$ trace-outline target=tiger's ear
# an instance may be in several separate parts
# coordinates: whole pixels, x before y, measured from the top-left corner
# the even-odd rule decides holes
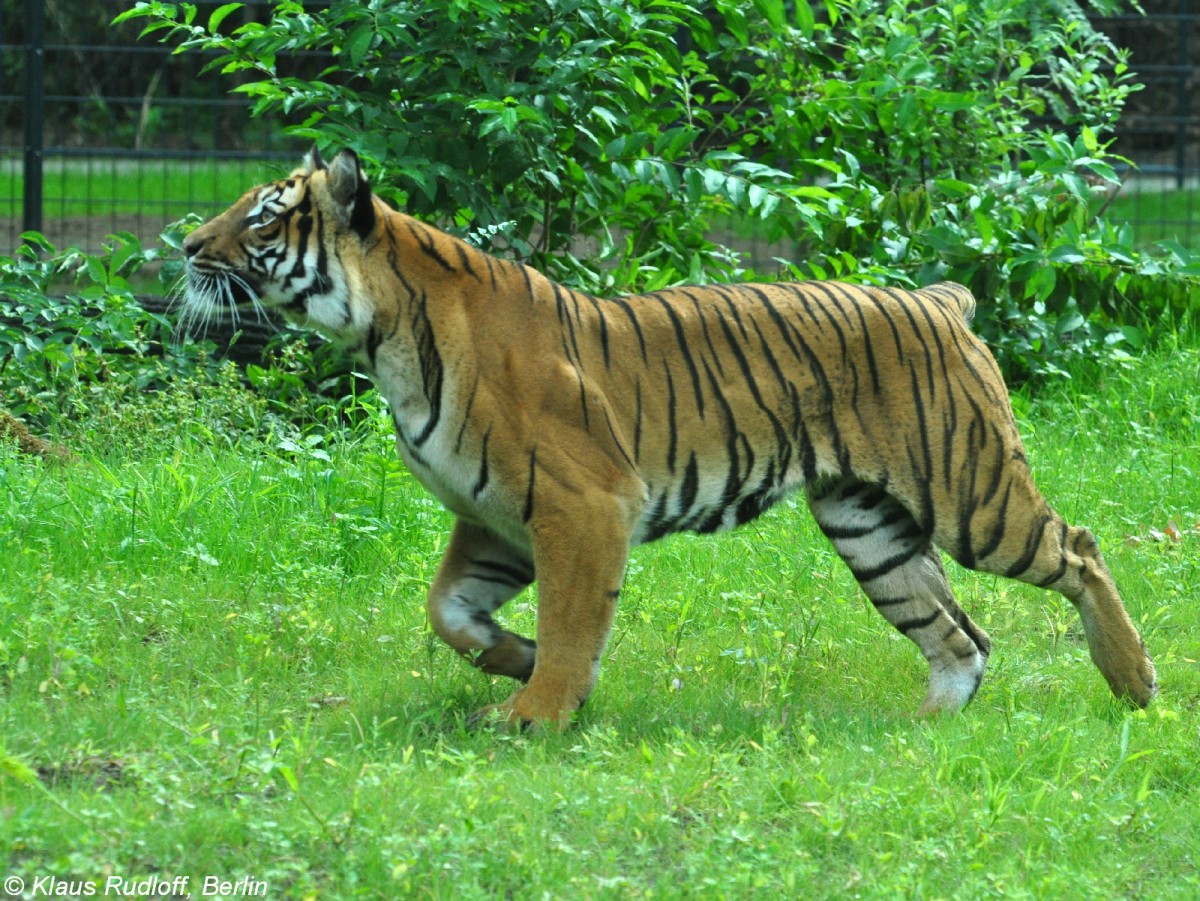
[[[303,170],[305,174],[311,174],[314,172],[327,169],[327,165],[323,159],[316,144],[315,143],[305,156],[303,160]]]
[[[375,214],[370,186],[355,151],[344,149],[339,151],[328,168],[330,193],[336,205],[340,222],[349,227],[361,237],[366,238],[374,228]]]

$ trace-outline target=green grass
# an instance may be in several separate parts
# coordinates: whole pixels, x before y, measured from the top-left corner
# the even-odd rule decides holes
[[[1143,249],[1152,249],[1156,242],[1166,240],[1175,241],[1187,247],[1200,247],[1200,233],[1195,224],[1200,214],[1200,189],[1141,190],[1135,182],[1106,207],[1103,214],[1107,220],[1118,224],[1129,223],[1133,229],[1136,245]]]
[[[219,212],[249,188],[287,172],[290,167],[286,162],[267,163],[250,160],[195,160],[151,161],[98,157],[83,159],[52,159],[47,162],[43,176],[44,216],[48,218],[122,215],[152,212],[176,220],[192,212]],[[0,158],[0,210],[9,210],[11,215],[20,216],[24,184],[19,157]]]
[[[785,897],[820,898],[1182,898],[1200,895],[1194,855],[1200,828],[1200,606],[1200,404],[1194,387],[1200,348],[1184,347],[1016,399],[1039,485],[1065,516],[1094,530],[1157,664],[1162,694],[1147,712],[1129,712],[1113,701],[1089,659],[1075,612],[1056,594],[951,568],[961,602],[993,637],[994,651],[979,697],[960,715],[928,722],[913,720],[927,674],[917,651],[872,611],[802,508],[784,504],[750,527],[715,538],[679,538],[635,551],[599,687],[575,727],[564,735],[472,733],[464,725],[470,710],[505,698],[512,685],[474,672],[430,636],[421,604],[450,520],[396,462],[383,415],[341,438],[305,440],[281,429],[232,387],[142,399],[61,426],[76,461],[52,466],[0,450],[0,773],[0,842],[7,875],[93,881],[188,876],[196,898],[204,878],[263,880],[268,898]],[[531,596],[511,603],[507,621],[532,632]],[[1154,540],[1174,522],[1182,540]]]

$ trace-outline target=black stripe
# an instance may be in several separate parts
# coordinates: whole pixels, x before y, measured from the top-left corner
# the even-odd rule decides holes
[[[634,458],[635,462],[640,462],[640,447],[642,432],[643,405],[640,379],[635,381],[635,416],[634,439]]]
[[[415,220],[405,219],[404,223],[417,242],[421,250],[445,270],[451,272],[455,271],[453,267],[445,258],[435,246],[433,233]]]
[[[471,264],[467,250],[467,246],[457,241],[453,241],[452,245],[456,251],[464,270],[478,281],[482,282],[482,278],[477,274]]]
[[[497,288],[496,269],[496,261],[488,254],[484,253],[482,255],[488,270],[488,273],[491,287],[494,292]]]
[[[293,244],[296,256],[291,268],[284,279],[289,283],[304,278],[306,271],[304,264],[307,252],[308,243],[314,227],[314,218],[298,206],[296,210],[301,214],[294,219],[296,234]],[[311,206],[306,198],[304,203]]]
[[[886,490],[878,486],[871,485],[868,490],[860,495],[857,505],[858,509],[865,511],[873,509],[890,497]],[[858,483],[865,486],[867,483]],[[857,491],[852,494],[859,494]]]
[[[499,575],[490,577],[486,580],[497,582],[505,581],[510,585],[523,587],[533,581],[533,574],[526,568],[519,567],[509,563],[485,559],[472,559],[471,565],[489,570]],[[473,574],[472,578],[481,578]]]
[[[1005,489],[994,518],[991,532],[987,540],[978,548],[973,550],[975,561],[986,559],[998,548],[1007,530],[1007,512],[1011,494],[1012,484],[1010,480]]]
[[[817,479],[817,464],[815,450],[809,434],[807,425],[800,414],[798,396],[793,389],[793,408],[796,414],[795,421],[797,425],[795,440],[799,446],[803,476],[806,482],[811,483]]]
[[[750,321],[759,341],[759,356],[765,360],[774,375],[782,393],[788,393],[794,390],[794,385],[784,374],[772,348],[767,341],[755,317],[751,316]]]
[[[697,303],[697,311],[703,337],[708,348],[717,371],[723,382],[725,378],[724,366],[722,366],[720,356],[712,342],[708,327],[708,317],[701,313]],[[716,310],[712,315],[719,320],[723,318],[723,314]],[[697,302],[693,300],[694,305]]]
[[[522,523],[528,523],[532,516],[534,505],[534,491],[536,472],[536,447],[530,453],[529,474],[526,494],[525,505],[522,514]]]
[[[732,409],[721,390],[711,369],[704,361],[705,371],[716,401],[720,406],[727,436],[726,451],[729,461],[729,467],[721,497],[707,519],[696,527],[698,532],[705,533],[715,530],[723,525],[726,512],[740,496],[744,479],[753,471],[754,453],[746,437],[737,427],[737,422]],[[743,475],[742,458],[744,450],[746,462]]]
[[[1059,567],[1052,575],[1041,580],[1036,583],[1039,587],[1048,587],[1056,583],[1062,578],[1066,571],[1068,566],[1065,548],[1068,531],[1067,523],[1063,521],[1061,527],[1060,546],[1065,549],[1061,552]],[[1086,569],[1086,565],[1081,565],[1081,573]]]
[[[392,271],[396,278],[403,286],[411,298],[415,298],[417,294],[413,286],[405,276],[399,262],[400,258],[400,252],[396,237],[394,233],[388,231],[390,248],[388,255],[388,261]]]
[[[661,305],[672,325],[674,330],[679,350],[689,371],[695,396],[697,408],[700,418],[704,419],[704,401],[699,372],[690,350],[682,322],[670,303],[665,298],[655,297]]]
[[[635,468],[635,464],[625,449],[623,443],[618,435],[607,405],[601,407],[603,412],[610,436],[615,446],[630,469]]]
[[[873,347],[874,333],[867,323],[861,304],[863,289],[846,285],[836,285],[851,305],[856,313],[862,329],[861,338],[866,356],[873,390],[878,394],[881,389],[878,367]]]
[[[680,490],[680,500],[679,513],[681,517],[685,516],[694,504],[698,493],[698,467],[695,452],[691,451],[689,456]]]
[[[923,547],[919,544],[911,546],[876,565],[865,569],[856,569],[852,568],[852,572],[858,582],[868,582],[881,577],[908,563],[923,552]]]
[[[958,535],[957,547],[952,552],[955,559],[959,564],[967,568],[974,569],[976,561],[971,535],[971,523],[978,509],[975,499],[976,471],[978,467],[972,466],[969,470],[968,484],[959,492]]]
[[[916,356],[924,359],[926,366],[926,374],[931,402],[936,400],[936,387],[933,366],[933,354],[928,342],[911,308],[915,306],[922,311],[927,323],[931,326],[933,337],[937,344],[944,369],[944,354],[939,337],[921,303],[910,293],[881,288],[885,293],[894,298],[910,323],[913,337],[921,345],[922,353]]]
[[[473,489],[473,498],[477,500],[486,487],[489,481],[488,447],[489,443],[491,427],[484,433],[481,444],[480,461],[480,468],[476,483]]]
[[[678,436],[676,417],[676,399],[673,381],[669,366],[664,358],[664,370],[667,382],[667,410],[668,414],[667,429],[668,435],[667,462],[668,470],[672,475],[675,471],[675,464]]]
[[[742,311],[736,301],[745,302],[745,294],[762,298],[764,292],[757,286],[751,285],[739,286],[741,290],[730,287],[716,285],[711,289],[725,300],[728,309],[744,340],[749,340],[749,334],[742,320]]]
[[[532,271],[527,265],[519,264],[515,264],[523,279],[531,304],[535,302],[536,298],[530,273]]]
[[[430,437],[441,419],[444,368],[430,320],[427,313],[427,298],[423,292],[413,310],[413,329],[418,357],[421,363],[422,389],[430,409],[429,418],[421,431],[413,440],[414,447],[420,448]]]
[[[585,295],[591,304],[596,314],[599,327],[599,336],[601,347],[603,360],[606,368],[611,368],[611,364],[607,318],[597,299],[589,295]]]
[[[1038,518],[1036,526],[1027,534],[1025,552],[1003,574],[1012,578],[1018,578],[1032,566],[1042,542],[1046,526],[1052,521],[1050,515],[1044,515]]]
[[[463,418],[455,439],[454,452],[460,453],[463,442],[466,428],[470,421],[471,413],[478,389],[480,376],[478,371],[476,371],[475,378],[470,391],[462,414]]]
[[[373,319],[369,327],[366,342],[366,349],[369,363],[372,369],[375,369],[377,351],[383,339]]]
[[[831,426],[829,435],[835,455],[840,459],[844,454],[833,411],[833,390],[822,363],[798,329],[764,296],[763,306],[796,359],[807,363],[817,382],[821,392],[820,412],[828,411]],[[805,477],[810,481],[817,476],[815,451],[803,417],[797,417],[798,439],[802,440],[805,451],[804,457]],[[801,285],[790,286],[791,294],[807,307],[807,298]]]
[[[928,616],[893,624],[899,631],[908,636],[910,632],[919,630],[933,624],[941,615],[942,611],[938,609]]]
[[[638,340],[641,356],[644,363],[648,364],[647,348],[643,332],[635,312],[629,303],[622,299],[618,298],[608,301],[618,306],[626,315],[635,331]]]
[[[926,416],[925,401],[922,395],[915,367],[910,365],[912,399],[917,421],[916,425],[921,448],[923,469],[914,466],[920,493],[922,505],[921,525],[931,534],[935,529],[935,513],[931,491],[932,463],[932,452]]]
[[[735,520],[738,525],[744,524],[756,518],[772,506],[779,496],[775,460],[771,459],[768,463],[767,469],[757,487],[751,492],[743,497],[739,503],[735,515]]]
[[[669,532],[674,521],[666,516],[667,495],[664,491],[658,498],[648,518],[644,541],[648,543],[657,540]]]
[[[904,356],[902,341],[891,309],[881,301],[875,290],[864,289],[864,297],[871,302],[888,325],[893,337],[896,350],[897,358],[902,360]]]
[[[843,362],[848,358],[848,348],[845,331],[830,311],[828,306],[831,305],[845,316],[844,312],[838,303],[835,295],[827,283],[819,282],[806,282],[804,286],[820,292],[830,303],[818,303],[815,308],[823,313],[835,331],[837,336]]]
[[[818,525],[825,536],[831,540],[844,539],[855,539],[864,537],[871,534],[881,528],[881,523],[873,523],[869,525],[857,526],[836,526],[823,523],[818,519]]]

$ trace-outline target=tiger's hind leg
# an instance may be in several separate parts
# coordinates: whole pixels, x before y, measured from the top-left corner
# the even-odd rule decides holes
[[[533,641],[503,629],[493,620],[493,613],[533,581],[534,567],[527,556],[482,527],[458,519],[452,532],[449,544],[427,598],[428,615],[433,628],[444,641],[483,671],[527,681],[533,672],[536,646]]]
[[[1068,525],[1041,497],[1024,466],[1007,472],[1008,484],[997,494],[1002,507],[996,518],[1005,525],[1002,534],[972,534],[973,549],[968,559],[958,558],[967,566],[1057,591],[1069,599],[1079,612],[1093,662],[1102,673],[1114,695],[1144,708],[1156,693],[1155,670],[1136,627],[1130,619],[1093,535],[1086,529]]]
[[[971,699],[980,685],[990,648],[989,636],[969,618],[953,598],[939,554],[930,538],[904,506],[879,486],[850,479],[809,488],[808,503],[818,524],[850,569],[875,608],[898,630],[918,646],[930,665],[930,683],[918,715],[957,711]]]

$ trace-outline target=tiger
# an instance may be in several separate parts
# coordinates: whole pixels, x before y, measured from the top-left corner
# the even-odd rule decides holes
[[[1092,534],[1054,512],[1034,485],[1000,369],[970,326],[976,303],[968,288],[948,282],[911,290],[826,281],[683,286],[605,299],[563,286],[523,263],[494,256],[389,206],[374,194],[356,152],[343,148],[327,163],[315,147],[289,176],[254,188],[183,240],[185,311],[204,320],[223,311],[265,309],[324,334],[368,372],[390,408],[399,455],[412,474],[455,518],[426,598],[427,620],[437,636],[478,669],[522,683],[504,702],[486,706],[470,719],[506,727],[566,727],[594,690],[632,548],[677,532],[709,533],[747,523],[793,492],[802,491],[815,521],[875,609],[922,652],[930,669],[919,717],[958,711],[977,694],[991,640],[955,601],[939,551],[964,567],[1059,591],[1078,609],[1093,662],[1117,698],[1143,708],[1156,693],[1155,670]],[[497,611],[536,580],[536,641],[498,624]]]

